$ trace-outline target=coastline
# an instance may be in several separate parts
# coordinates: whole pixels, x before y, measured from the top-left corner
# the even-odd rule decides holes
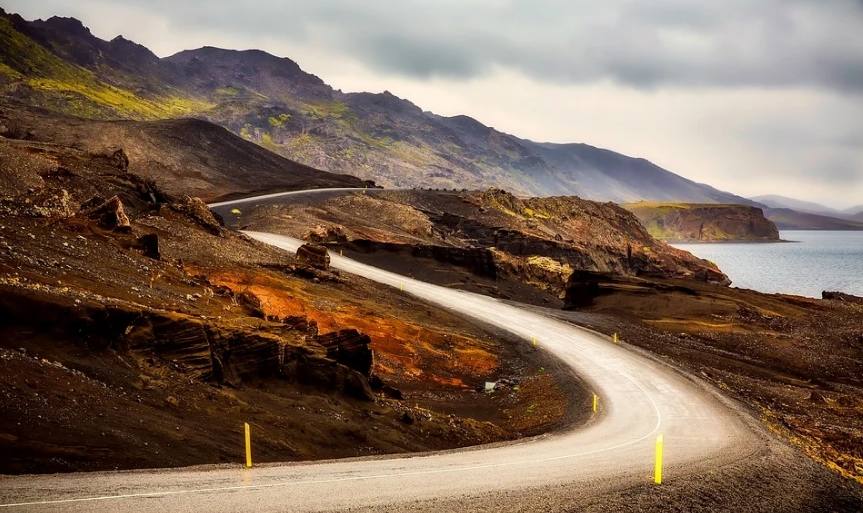
[[[773,240],[745,239],[708,240],[680,239],[669,240],[661,239],[664,243],[673,245],[678,244],[748,244],[761,244],[784,243],[798,243],[802,241],[781,239]]]

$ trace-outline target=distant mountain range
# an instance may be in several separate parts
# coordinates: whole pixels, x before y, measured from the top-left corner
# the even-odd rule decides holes
[[[805,201],[780,195],[762,195],[749,198],[770,208],[780,208],[793,209],[801,212],[829,216],[850,219],[859,218],[863,213],[863,205],[859,205],[845,209],[838,209],[826,206],[818,203]]]
[[[209,47],[183,51],[161,59],[145,47],[120,36],[108,41],[96,37],[77,19],[56,17],[32,22],[0,10],[0,94],[5,99],[81,117],[104,120],[151,120],[193,117],[211,121],[283,157],[317,169],[353,175],[390,187],[471,188],[500,187],[522,195],[574,195],[601,201],[630,202],[641,200],[725,203],[759,206],[763,204],[681,177],[646,160],[587,145],[539,143],[497,131],[468,116],[443,117],[427,111],[390,93],[347,93],[335,90],[318,77],[303,71],[294,61],[257,50],[236,51]],[[261,189],[274,185],[271,174],[257,181]]]
[[[863,206],[859,206],[841,210],[814,203],[778,195],[763,195],[750,198],[752,200],[764,206],[765,215],[781,229],[813,229],[836,230],[863,230]]]

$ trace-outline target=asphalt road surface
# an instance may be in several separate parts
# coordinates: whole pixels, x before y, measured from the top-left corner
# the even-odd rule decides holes
[[[590,494],[612,485],[617,486],[652,482],[656,437],[664,436],[664,479],[668,482],[746,458],[757,450],[759,439],[740,415],[721,398],[688,377],[626,345],[613,343],[609,338],[485,296],[424,283],[331,254],[333,267],[406,291],[425,300],[512,332],[528,341],[535,337],[540,346],[563,361],[592,388],[599,398],[599,411],[587,426],[510,443],[428,454],[340,460],[314,463],[271,464],[246,470],[239,465],[156,470],[0,477],[0,510],[18,511],[209,512],[333,511],[361,507],[398,509],[411,503],[484,495],[500,501],[498,511],[511,509],[544,511],[541,501],[534,506],[509,503],[507,497],[524,497],[527,490],[566,485]],[[293,252],[302,241],[274,234],[247,232],[248,236]]]

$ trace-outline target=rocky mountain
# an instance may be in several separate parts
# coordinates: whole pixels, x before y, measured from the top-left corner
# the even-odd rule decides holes
[[[763,241],[779,241],[779,233],[776,225],[766,218],[760,208],[740,205],[639,202],[622,205],[628,210],[634,213],[652,236],[658,239],[673,242]]]
[[[302,70],[296,62],[257,50],[237,51],[206,47],[160,59],[147,49],[120,36],[108,42],[95,37],[79,20],[67,18],[27,21],[16,15],[1,13],[0,24],[0,89],[3,95],[30,104],[89,118],[146,120],[194,116],[211,121],[282,156],[319,169],[358,176],[389,187],[484,188],[495,185],[522,195],[578,195],[588,199],[621,201],[652,200],[752,204],[748,200],[681,177],[650,162],[583,144],[538,143],[501,132],[467,116],[440,117],[390,93],[342,93]],[[262,188],[270,185],[266,176],[258,182]]]

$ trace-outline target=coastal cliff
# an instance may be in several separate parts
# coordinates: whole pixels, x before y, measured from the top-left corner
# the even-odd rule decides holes
[[[654,238],[672,242],[764,241],[779,241],[779,232],[775,224],[764,216],[763,212],[760,208],[743,205],[639,202],[621,205],[636,216]]]

